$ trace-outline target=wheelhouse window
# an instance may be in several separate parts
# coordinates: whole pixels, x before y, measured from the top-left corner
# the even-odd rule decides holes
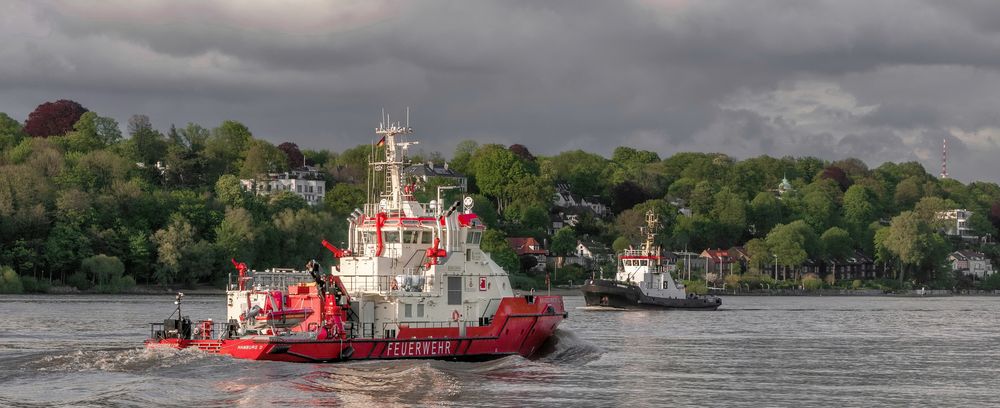
[[[414,244],[418,243],[419,231],[407,230],[403,232],[403,243],[410,244]]]
[[[467,234],[467,239],[466,243],[469,244],[479,244],[480,240],[481,240],[482,232],[480,231],[476,231],[472,230],[474,231],[469,231]]]
[[[400,235],[398,231],[383,231],[383,242],[386,244],[395,244],[400,242]]]
[[[432,243],[433,235],[434,234],[430,231],[423,231],[421,235],[420,242],[423,244],[428,244]]]

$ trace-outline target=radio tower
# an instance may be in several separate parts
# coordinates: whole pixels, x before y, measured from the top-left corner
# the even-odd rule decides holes
[[[947,164],[947,138],[943,139],[942,160],[942,166],[940,176],[941,179],[948,179]]]

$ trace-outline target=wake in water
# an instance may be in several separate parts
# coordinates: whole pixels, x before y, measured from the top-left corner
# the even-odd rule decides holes
[[[176,350],[172,349],[154,349],[136,348],[134,349],[88,350],[80,350],[63,353],[51,354],[39,358],[35,358],[24,368],[33,369],[38,371],[65,372],[102,371],[135,373],[176,366],[188,365],[201,360],[219,358],[195,349]]]
[[[555,364],[561,364],[580,366],[596,360],[605,352],[602,348],[588,341],[579,338],[574,332],[557,329],[554,334],[547,342],[543,344],[536,358],[540,361]]]

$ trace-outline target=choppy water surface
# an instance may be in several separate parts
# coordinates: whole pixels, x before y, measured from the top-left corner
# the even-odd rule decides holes
[[[192,351],[145,351],[140,344],[149,333],[147,322],[163,319],[173,307],[171,296],[0,296],[0,406],[265,406],[269,405],[570,406],[992,406],[1000,404],[1000,298],[983,297],[925,298],[769,297],[729,297],[718,312],[603,311],[584,308],[582,297],[566,297],[570,317],[545,355],[535,360],[513,357],[482,363],[427,361],[380,361],[322,365],[244,361]],[[186,297],[185,315],[223,319],[224,296]]]

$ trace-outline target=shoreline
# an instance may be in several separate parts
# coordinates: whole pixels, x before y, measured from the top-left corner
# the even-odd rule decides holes
[[[733,291],[710,290],[708,295],[723,297],[737,296],[742,297],[827,297],[831,296],[846,297],[940,297],[973,296],[1000,296],[1000,290],[989,291],[983,290],[965,290],[954,292],[947,290],[915,290],[891,292],[885,292],[875,289],[860,290],[836,289],[803,290],[797,289],[772,289],[770,290]],[[152,286],[137,286],[127,291],[116,293],[105,293],[90,291],[81,291],[71,287],[58,286],[45,293],[0,294],[5,295],[113,295],[130,296],[173,295],[180,291],[189,296],[205,296],[226,295],[226,289],[208,287],[196,288],[176,288]],[[548,289],[534,290],[534,295],[575,296],[582,296],[579,287],[555,287]],[[531,294],[531,290],[514,289],[514,296],[522,296]]]

